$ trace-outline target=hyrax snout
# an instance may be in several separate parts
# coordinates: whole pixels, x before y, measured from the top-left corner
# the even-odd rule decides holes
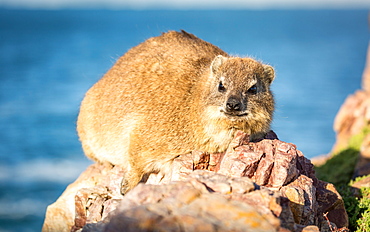
[[[123,192],[127,192],[139,183],[144,175],[153,172],[161,172],[166,173],[173,159],[179,155],[196,150],[211,152],[224,152],[238,129],[250,134],[252,139],[260,139],[269,131],[274,109],[274,99],[269,87],[275,77],[273,68],[250,58],[231,57],[219,48],[186,32],[175,32],[171,31],[160,36],[151,38],[131,49],[117,61],[115,65],[88,91],[81,105],[77,126],[78,132],[85,154],[97,162],[114,164],[126,169],[123,185]]]

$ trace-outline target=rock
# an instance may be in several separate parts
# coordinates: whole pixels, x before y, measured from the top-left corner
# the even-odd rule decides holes
[[[370,135],[367,135],[362,142],[360,150],[354,172],[353,177],[354,180],[356,177],[365,176],[370,174]]]
[[[370,45],[369,43],[367,54],[366,63],[362,78],[362,90],[363,88],[366,92],[370,92]],[[370,25],[370,21],[369,19],[369,23]]]
[[[308,226],[304,228],[303,227],[302,232],[320,232],[319,228],[316,226]]]
[[[46,232],[50,231],[71,231],[72,226],[74,226],[75,222],[75,196],[79,189],[93,187],[95,186],[94,178],[101,176],[101,169],[99,164],[95,164],[88,167],[86,171],[82,173],[78,179],[73,183],[69,185],[62,195],[60,196],[56,202],[48,206],[45,219],[43,226],[42,231]]]
[[[48,206],[45,219],[42,230],[44,232],[61,231],[71,231],[71,229],[76,230],[81,228],[89,221],[97,221],[92,218],[99,218],[97,210],[93,210],[101,204],[101,203],[110,198],[120,199],[123,197],[119,192],[120,181],[124,172],[124,171],[117,167],[107,166],[99,164],[93,164],[82,173],[74,183],[70,184],[56,202]],[[100,203],[91,203],[96,201],[96,199],[99,199]],[[92,204],[91,211],[89,208]],[[85,216],[89,213],[89,217]]]
[[[348,147],[350,138],[361,133],[370,123],[370,46],[369,44],[366,64],[362,79],[362,89],[347,97],[344,103],[341,107],[334,121],[334,129],[336,132],[336,142],[332,149],[331,153],[335,153],[344,148]],[[370,134],[362,141],[361,149],[358,155],[358,159],[353,176],[353,178],[370,174]]]
[[[362,142],[360,150],[361,153],[363,158],[368,159],[370,159],[370,135],[367,135]]]
[[[360,188],[367,187],[367,188],[370,187],[370,176],[368,176],[360,180],[353,183],[352,186],[353,187],[360,189]]]
[[[335,152],[348,145],[348,141],[350,137],[359,133],[368,123],[370,119],[370,46],[369,44],[367,59],[365,69],[363,73],[362,82],[362,90],[358,90],[353,94],[347,97],[344,103],[341,107],[335,119],[334,124],[334,129],[337,134],[337,140],[332,150]]]
[[[311,157],[311,162],[314,166],[318,167],[324,165],[331,157],[331,155],[329,154],[324,154],[322,155],[316,156],[312,158]]]
[[[348,217],[345,209],[343,200],[342,198],[335,188],[334,185],[323,181],[318,181],[317,190],[316,192],[318,204],[318,213],[321,217],[326,214],[330,222],[335,222],[335,225],[339,228],[348,227]],[[321,218],[321,220],[325,220],[325,218]]]
[[[333,186],[316,179],[311,162],[292,144],[280,141],[272,131],[267,138],[256,142],[249,142],[249,136],[242,132],[238,132],[225,154],[210,154],[198,151],[182,155],[174,160],[171,172],[166,175],[150,174],[145,184],[140,184],[124,196],[119,194],[120,184],[125,171],[115,167],[94,164],[71,186],[75,186],[71,192],[63,193],[70,197],[64,211],[60,198],[58,212],[48,211],[43,231],[52,231],[54,222],[57,226],[61,221],[51,219],[49,215],[69,213],[64,227],[59,226],[60,231],[118,231],[123,228],[127,231],[233,231],[314,231],[318,228],[322,229],[329,224],[322,214],[327,213],[330,222],[338,228],[346,227],[348,223],[342,199]]]
[[[343,148],[348,146],[350,138],[355,135],[360,133],[370,119],[370,93],[363,90],[358,90],[352,95],[347,98],[337,114],[334,123],[334,129],[336,132],[336,142],[331,152],[337,152]]]
[[[155,185],[141,184],[135,188],[126,195],[117,209],[105,222],[106,226],[103,231],[119,231],[119,228],[125,228],[129,231],[137,231],[138,229],[144,231],[160,230],[171,231],[181,231],[181,227],[189,231],[246,231],[250,230],[257,231],[276,231],[279,227],[279,221],[268,208],[268,204],[259,205],[259,211],[253,206],[245,202],[233,199],[233,192],[231,192],[231,188],[233,180],[222,175],[213,173],[207,171],[199,170],[192,173],[186,181],[174,182],[164,185]],[[210,183],[218,183],[218,180],[230,189],[227,198],[218,193],[224,192],[225,189],[221,188],[221,192],[218,192],[219,186]],[[214,181],[210,181],[207,177],[211,177]],[[264,193],[268,196],[269,193]]]

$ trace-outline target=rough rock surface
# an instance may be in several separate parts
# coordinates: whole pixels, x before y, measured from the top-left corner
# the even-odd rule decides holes
[[[295,145],[278,140],[273,132],[269,133],[265,139],[258,142],[249,142],[249,136],[239,131],[225,154],[210,154],[198,151],[178,157],[173,164],[172,172],[163,177],[158,174],[151,174],[145,183],[140,184],[124,196],[118,192],[124,171],[116,167],[94,164],[74,183],[66,191],[55,203],[48,208],[43,231],[119,231],[123,228],[127,231],[290,231],[329,231],[329,224],[341,229],[349,224],[342,200],[333,185],[316,179],[311,162],[305,158],[301,152],[296,149]]]
[[[105,166],[98,164],[93,164],[85,170],[75,182],[69,185],[56,202],[48,206],[42,231],[71,231],[72,226],[76,225],[77,227],[84,224],[88,221],[93,221],[92,218],[97,216],[92,216],[90,206],[95,200],[97,195],[101,195],[106,196],[106,194],[101,194],[103,189],[109,192],[110,199],[121,199],[123,196],[119,193],[120,181],[122,178],[124,171],[117,167]],[[89,217],[85,216],[88,213]],[[105,202],[104,202],[104,204],[110,204]],[[85,199],[81,199],[85,196]],[[85,209],[88,208],[88,212]]]
[[[128,194],[117,208],[117,210],[107,219],[107,223],[105,227],[102,231],[119,231],[120,228],[124,228],[128,231],[135,231],[139,230],[148,231],[156,230],[175,231],[180,231],[184,230],[193,231],[273,231],[277,229],[280,223],[269,208],[268,203],[272,205],[275,211],[280,212],[282,208],[276,201],[279,197],[274,197],[274,193],[267,190],[255,190],[253,182],[247,177],[241,184],[239,180],[235,180],[213,172],[198,170],[190,175],[186,181],[174,182],[163,185],[155,185],[141,184]],[[255,198],[255,204],[251,204],[247,201],[243,201],[243,197],[248,198]],[[259,207],[255,207],[258,197],[265,201]],[[235,193],[231,190],[235,186]],[[216,190],[211,187],[208,186],[213,186]]]

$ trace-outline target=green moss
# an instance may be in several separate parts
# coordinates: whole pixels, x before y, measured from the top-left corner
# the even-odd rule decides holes
[[[360,213],[358,220],[356,221],[357,227],[357,228],[356,232],[370,231],[370,199],[368,195],[367,196],[363,193],[366,192],[370,193],[370,187],[361,189],[363,196],[365,196],[360,199],[359,200],[359,215]]]
[[[350,231],[361,232],[370,231],[370,187],[360,188],[360,195],[363,197],[357,197],[353,196],[353,193],[350,186],[342,185],[337,188],[343,199],[348,216],[349,222],[349,227]],[[354,182],[359,181],[356,179]]]
[[[362,197],[360,198],[355,198],[358,202],[356,211],[357,215],[353,215],[352,218],[353,227],[353,231],[360,232],[366,231],[370,231],[370,187],[364,187],[360,189],[360,192]],[[361,180],[365,178],[370,176],[370,175],[367,176],[359,177],[354,180],[353,183]],[[354,217],[357,216],[356,218]]]
[[[340,152],[327,161],[324,165],[315,168],[316,174],[319,179],[328,182],[332,183],[337,186],[342,185],[347,185],[351,179],[357,159],[359,150],[353,149],[354,148],[349,148]]]
[[[359,200],[358,198],[353,196],[351,190],[349,186],[342,185],[341,187],[337,188],[338,192],[339,192],[343,199],[346,210],[348,215],[349,223],[349,227],[350,231],[356,231],[357,227],[357,221],[361,212],[360,211],[359,204]]]
[[[370,187],[361,189],[360,192],[363,197],[358,198],[353,195],[350,185],[354,182],[351,180],[362,142],[366,135],[370,133],[370,127],[368,126],[357,135],[350,138],[348,146],[335,154],[322,166],[315,167],[317,177],[321,180],[328,182],[333,183],[343,198],[346,209],[349,219],[349,230],[359,232],[366,231],[370,231]],[[359,179],[354,180],[358,181]]]
[[[364,127],[360,133],[351,137],[349,141],[349,147],[355,148],[356,149],[360,149],[362,143],[365,138],[370,132],[370,126],[368,125],[365,127]]]
[[[352,177],[353,173],[355,167],[362,142],[366,135],[370,133],[370,128],[368,125],[358,134],[350,138],[349,142],[347,147],[332,155],[332,158],[327,161],[324,165],[315,168],[317,176],[320,180],[323,180],[332,183],[337,186],[342,184],[347,185],[350,181]]]

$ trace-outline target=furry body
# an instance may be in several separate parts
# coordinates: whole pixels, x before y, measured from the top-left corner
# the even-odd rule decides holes
[[[195,150],[211,152],[224,152],[237,130],[243,130],[255,139],[261,138],[270,128],[274,107],[274,100],[269,88],[275,74],[271,66],[265,65],[250,58],[231,57],[219,48],[188,33],[171,31],[160,36],[151,38],[131,49],[117,61],[115,65],[88,91],[81,105],[77,128],[84,151],[87,156],[98,162],[122,166],[128,171],[125,177],[124,192],[136,186],[143,176],[151,172],[166,171],[172,160],[179,155]]]

